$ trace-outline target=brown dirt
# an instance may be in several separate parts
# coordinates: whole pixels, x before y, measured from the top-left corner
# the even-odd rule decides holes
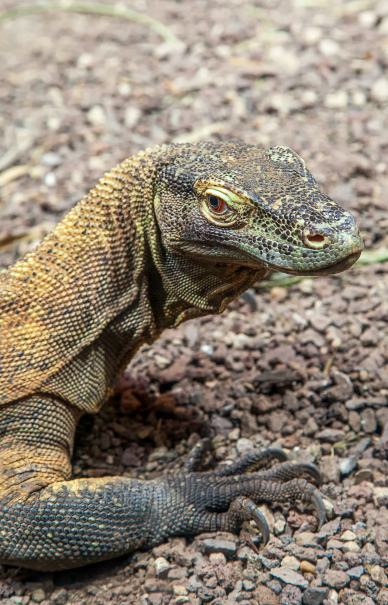
[[[74,472],[87,476],[119,473],[148,478],[182,464],[183,457],[199,436],[211,433],[216,460],[233,459],[251,447],[282,446],[295,459],[317,461],[325,476],[323,491],[333,501],[332,519],[318,534],[310,511],[275,508],[266,512],[275,533],[268,546],[257,554],[244,542],[244,536],[197,537],[192,541],[176,539],[149,552],[72,572],[41,574],[4,568],[0,580],[0,599],[3,604],[57,603],[169,605],[173,604],[273,604],[382,605],[388,603],[384,566],[387,562],[387,454],[388,446],[387,295],[387,265],[375,264],[332,277],[304,281],[286,289],[256,287],[257,311],[241,300],[222,316],[189,323],[169,333],[138,355],[119,384],[119,395],[99,416],[81,423]],[[115,18],[58,13],[23,17],[0,24],[1,75],[0,98],[1,267],[28,250],[95,181],[105,169],[143,147],[168,141],[239,137],[248,143],[289,145],[301,153],[327,193],[357,214],[369,250],[388,246],[387,234],[388,12],[387,2],[215,1],[140,0],[130,6],[160,19],[185,45],[166,44],[152,28]],[[2,8],[17,5],[2,1]]]

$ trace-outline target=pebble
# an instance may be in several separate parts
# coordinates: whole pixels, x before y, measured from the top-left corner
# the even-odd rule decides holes
[[[335,40],[327,38],[325,38],[320,41],[319,45],[319,49],[322,54],[328,57],[338,55],[340,51],[340,47],[339,45]]]
[[[356,553],[360,551],[360,546],[354,541],[348,541],[343,544],[342,550],[343,550],[346,552],[351,552]]]
[[[339,109],[347,107],[348,103],[348,93],[342,90],[327,94],[324,100],[324,104],[326,108],[333,109]]]
[[[327,599],[327,604],[324,605],[337,605],[339,602],[339,597],[338,593],[335,590],[331,590],[328,594]]]
[[[348,574],[343,571],[331,569],[324,574],[323,581],[329,586],[333,588],[339,588],[337,589],[343,588],[350,582],[350,578]]]
[[[276,519],[276,520],[273,526],[273,530],[275,535],[279,535],[283,533],[285,529],[286,525],[286,523],[285,519]]]
[[[304,588],[308,586],[307,580],[300,574],[293,570],[286,567],[278,567],[270,570],[270,574],[274,577],[282,581],[287,584],[290,584]]]
[[[353,472],[357,465],[357,458],[354,456],[350,456],[341,460],[339,464],[339,470],[341,475],[345,477],[349,475]]]
[[[186,587],[182,585],[174,585],[173,588],[174,595],[179,596],[183,596],[187,595],[187,591],[188,592]]]
[[[171,566],[169,562],[163,557],[158,557],[155,561],[154,566],[155,564],[155,571],[156,575],[158,578],[162,578],[166,577]]]
[[[361,565],[360,565],[347,570],[347,573],[351,579],[353,579],[357,580],[363,575],[364,571],[364,567]]]
[[[281,564],[282,567],[286,567],[293,570],[298,570],[300,566],[300,562],[299,561],[296,557],[288,555],[287,555],[282,559]]]
[[[387,586],[387,577],[385,572],[383,568],[382,567],[377,565],[373,565],[370,569],[369,571],[372,579],[380,584],[384,586]]]
[[[319,440],[325,441],[329,443],[335,443],[338,441],[344,440],[343,439],[345,435],[344,431],[340,429],[326,428],[319,432],[316,436]]]
[[[373,499],[376,506],[382,505],[386,502],[388,505],[388,487],[384,487],[374,486],[373,489]]]
[[[317,535],[316,533],[305,531],[307,532],[301,532],[297,534],[295,534],[295,543],[301,546],[306,547],[312,546],[313,547],[317,546]]]
[[[280,597],[280,601],[281,605],[300,605],[302,597],[302,592],[297,586],[287,585],[282,591]]]
[[[51,602],[56,605],[64,605],[67,603],[68,599],[68,595],[67,590],[63,588],[59,588],[59,589],[54,590],[50,598]]]
[[[211,553],[219,552],[223,553],[227,557],[231,557],[236,554],[237,550],[236,542],[230,540],[226,540],[215,538],[207,538],[202,541],[201,545],[202,549],[206,554]]]
[[[375,413],[372,409],[368,408],[361,412],[361,426],[365,433],[375,433],[377,429],[377,422]]]
[[[302,560],[300,564],[300,569],[302,572],[303,573],[309,573],[314,574],[316,571],[316,566],[310,562],[306,560]]]
[[[40,603],[44,600],[46,596],[44,590],[41,588],[37,588],[32,592],[31,597],[32,601],[36,603]]]
[[[372,86],[370,93],[372,99],[377,102],[382,103],[388,101],[388,79],[383,77],[376,80]]]
[[[104,126],[106,122],[106,118],[104,110],[100,105],[93,105],[95,106],[91,107],[87,113],[86,118],[87,116],[87,121],[93,126]]]
[[[347,530],[341,534],[341,540],[346,541],[354,541],[356,538],[356,534],[353,532],[349,530]]]
[[[308,587],[303,595],[302,601],[303,605],[322,605],[328,593],[328,588],[324,587]]]
[[[236,443],[236,449],[238,453],[238,454],[243,455],[253,450],[254,446],[253,442],[249,439],[245,438],[239,438]]]
[[[255,582],[254,582],[251,580],[243,580],[242,585],[244,590],[248,591],[253,591],[255,588]]]
[[[258,604],[265,605],[279,605],[279,599],[277,595],[267,586],[260,584],[262,585],[258,585],[255,591],[255,596]]]

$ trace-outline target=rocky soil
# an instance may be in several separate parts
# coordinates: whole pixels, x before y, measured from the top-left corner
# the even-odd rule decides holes
[[[0,579],[0,602],[6,605],[48,604],[231,605],[364,605],[387,605],[388,519],[387,455],[388,449],[388,343],[387,266],[380,261],[332,277],[304,280],[286,288],[276,282],[256,286],[253,302],[240,300],[221,316],[190,322],[164,334],[155,345],[142,349],[118,384],[116,397],[97,418],[85,418],[80,426],[74,463],[76,476],[124,475],[148,478],[181,466],[187,451],[201,437],[210,435],[216,462],[231,461],[253,447],[281,446],[292,459],[317,462],[324,476],[323,492],[329,504],[329,520],[318,532],[311,509],[263,506],[273,534],[267,547],[253,549],[245,531],[239,536],[224,534],[199,536],[192,540],[177,538],[148,552],[70,572],[47,574],[2,568]],[[31,248],[92,185],[105,170],[142,147],[170,141],[237,138],[263,145],[286,144],[300,152],[327,193],[357,214],[369,252],[387,251],[388,11],[388,3],[364,0],[223,1],[139,0],[123,4],[161,21],[169,31],[115,17],[57,12],[25,16],[0,22],[1,83],[0,88],[0,246],[2,268]],[[2,0],[2,9],[21,5]]]

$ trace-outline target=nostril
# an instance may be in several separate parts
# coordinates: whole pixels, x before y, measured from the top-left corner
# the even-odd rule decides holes
[[[308,234],[307,237],[308,241],[315,243],[323,242],[325,239],[325,237],[323,235],[319,234]]]
[[[306,246],[315,249],[320,249],[324,248],[327,244],[328,240],[326,236],[320,233],[305,231],[303,235],[303,239]]]

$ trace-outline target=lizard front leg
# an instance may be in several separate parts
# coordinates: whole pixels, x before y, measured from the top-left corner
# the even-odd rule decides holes
[[[265,520],[255,504],[260,501],[293,501],[300,498],[316,504],[322,522],[324,511],[317,489],[299,476],[306,474],[314,480],[318,478],[315,467],[282,463],[270,470],[256,470],[274,459],[283,461],[284,457],[278,450],[269,450],[266,454],[252,453],[230,467],[208,472],[196,472],[201,457],[194,453],[189,462],[190,472],[173,473],[152,481],[141,481],[118,477],[79,479],[70,480],[70,458],[77,415],[66,403],[41,396],[19,402],[16,414],[11,407],[0,418],[0,459],[1,495],[0,562],[27,567],[52,570],[75,567],[110,558],[139,549],[149,548],[172,536],[197,534],[206,531],[226,530],[237,531],[245,519],[254,519],[266,541],[269,533]]]

